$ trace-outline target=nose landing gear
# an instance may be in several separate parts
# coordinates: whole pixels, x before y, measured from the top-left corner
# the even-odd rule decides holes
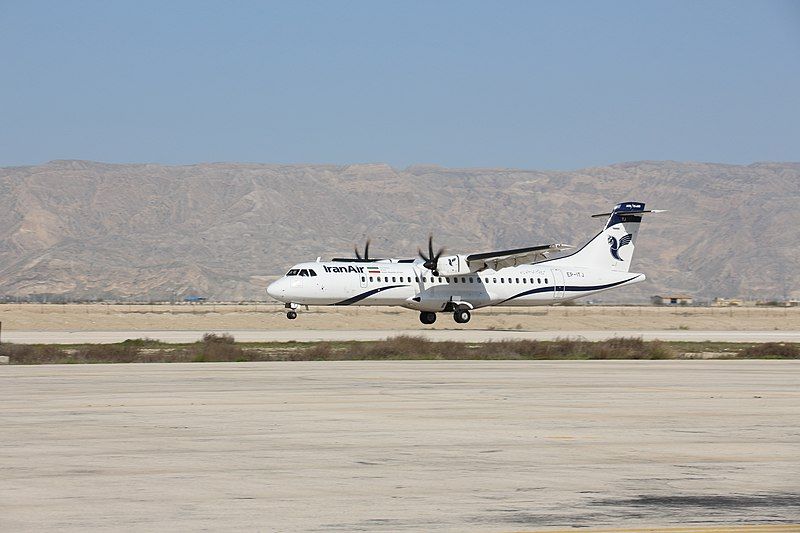
[[[287,319],[292,320],[296,319],[297,318],[297,314],[296,309],[298,308],[298,304],[294,303],[286,303],[284,307],[287,311],[286,313]]]
[[[419,318],[421,323],[424,324],[429,325],[434,323],[436,319],[436,313],[430,312],[421,312]]]
[[[470,311],[466,309],[457,309],[454,313],[454,319],[456,323],[464,324],[470,321],[471,315]]]

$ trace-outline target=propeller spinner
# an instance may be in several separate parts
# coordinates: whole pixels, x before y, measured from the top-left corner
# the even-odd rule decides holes
[[[428,244],[428,255],[426,256],[421,249],[418,249],[418,254],[424,261],[423,266],[432,271],[434,275],[438,276],[438,261],[445,249],[442,247],[434,255],[433,248],[433,239],[432,235],[429,235]]]

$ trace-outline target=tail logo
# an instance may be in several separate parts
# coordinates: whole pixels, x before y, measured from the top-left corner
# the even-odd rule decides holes
[[[632,239],[632,234],[627,234],[619,239],[619,241],[613,236],[608,236],[608,243],[610,246],[610,252],[613,258],[620,261],[625,261],[618,255],[618,250],[625,245],[630,244]]]

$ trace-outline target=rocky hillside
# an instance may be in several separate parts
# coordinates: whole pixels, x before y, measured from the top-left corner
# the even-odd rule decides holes
[[[430,231],[450,252],[470,252],[554,242],[581,243],[598,230],[601,221],[587,217],[623,200],[646,201],[649,207],[669,209],[671,213],[647,219],[641,229],[633,270],[647,272],[648,282],[605,296],[609,300],[640,300],[650,294],[682,292],[697,296],[800,297],[800,163],[761,163],[745,166],[700,163],[638,162],[567,172],[550,172],[509,169],[454,169],[421,165],[401,170],[378,164],[341,166],[325,165],[204,164],[187,166],[115,165],[83,161],[53,161],[41,166],[0,168],[0,295],[87,298],[168,299],[194,293],[217,299],[264,299],[265,282],[299,260],[351,254],[353,245],[371,235],[373,255],[413,256]]]

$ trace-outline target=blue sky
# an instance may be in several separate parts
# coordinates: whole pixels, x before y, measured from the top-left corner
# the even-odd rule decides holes
[[[0,166],[34,164],[57,158],[180,164],[208,161],[294,162],[323,163],[386,162],[399,167],[422,162],[463,168],[475,166],[568,169],[645,159],[730,162],[800,161],[800,2],[767,1],[577,2],[339,2],[63,1],[53,2],[0,0]]]

